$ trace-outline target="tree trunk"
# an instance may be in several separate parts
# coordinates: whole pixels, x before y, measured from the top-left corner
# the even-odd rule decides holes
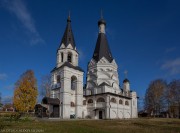
[[[180,118],[180,102],[179,104],[179,120]]]

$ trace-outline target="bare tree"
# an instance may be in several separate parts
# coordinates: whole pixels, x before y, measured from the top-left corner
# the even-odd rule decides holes
[[[50,97],[51,83],[51,75],[49,74],[42,76],[41,81],[41,88],[40,86],[41,90],[40,95],[43,97]]]
[[[174,118],[176,116],[174,115],[178,115],[180,120],[180,80],[174,80],[170,82],[168,86],[168,98],[167,96],[168,101],[168,105],[169,109],[168,107],[170,113],[173,113]],[[178,110],[178,114],[175,114],[176,113],[172,110]]]
[[[0,107],[2,107],[3,106],[2,101],[2,96],[0,92]]]
[[[145,104],[145,108],[148,112],[149,113],[153,113],[153,116],[159,115],[160,113],[164,108],[164,93],[166,86],[167,86],[166,81],[165,81],[161,79],[157,79],[157,80],[152,81],[149,86],[147,90],[146,89],[145,99],[144,103],[145,102],[144,106]]]

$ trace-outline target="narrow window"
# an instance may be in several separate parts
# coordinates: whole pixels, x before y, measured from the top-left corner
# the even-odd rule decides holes
[[[86,105],[86,100],[83,100],[83,105]]]
[[[75,106],[74,102],[71,102],[71,107],[75,107]]]
[[[70,53],[68,53],[68,62],[72,62],[72,54]]]
[[[57,83],[60,83],[60,75],[57,75]]]
[[[119,104],[123,104],[123,102],[120,98],[119,103]]]
[[[127,105],[128,107],[129,103],[128,101],[127,101],[125,101],[125,105]]]
[[[61,62],[63,62],[63,53],[61,53]]]

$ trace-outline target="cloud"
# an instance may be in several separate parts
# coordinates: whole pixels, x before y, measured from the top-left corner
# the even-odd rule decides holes
[[[4,96],[6,97],[2,97],[2,102],[3,104],[12,103],[12,96]]]
[[[176,47],[170,47],[172,48],[167,48],[165,51],[165,53],[170,53],[175,51],[176,49]]]
[[[180,74],[180,57],[178,58],[166,61],[161,65],[161,69],[166,70],[168,70],[170,75],[175,75]]]
[[[8,75],[7,77],[7,74],[3,73],[0,73],[0,80],[4,80],[7,79]]]
[[[22,0],[3,0],[1,1],[2,3],[4,8],[8,10],[10,13],[14,14],[17,18],[23,25],[26,30],[27,33],[28,31],[28,34],[31,40],[30,43],[33,45],[40,43],[44,43],[44,41],[41,37],[35,26],[34,21],[34,19],[32,17],[25,4]]]
[[[7,85],[9,86],[5,86],[4,89],[8,90],[12,90],[14,87],[14,85]]]

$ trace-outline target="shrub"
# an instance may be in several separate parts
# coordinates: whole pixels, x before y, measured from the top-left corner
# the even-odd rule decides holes
[[[3,119],[12,121],[13,120],[17,120],[22,116],[17,112],[0,112],[0,118]]]

